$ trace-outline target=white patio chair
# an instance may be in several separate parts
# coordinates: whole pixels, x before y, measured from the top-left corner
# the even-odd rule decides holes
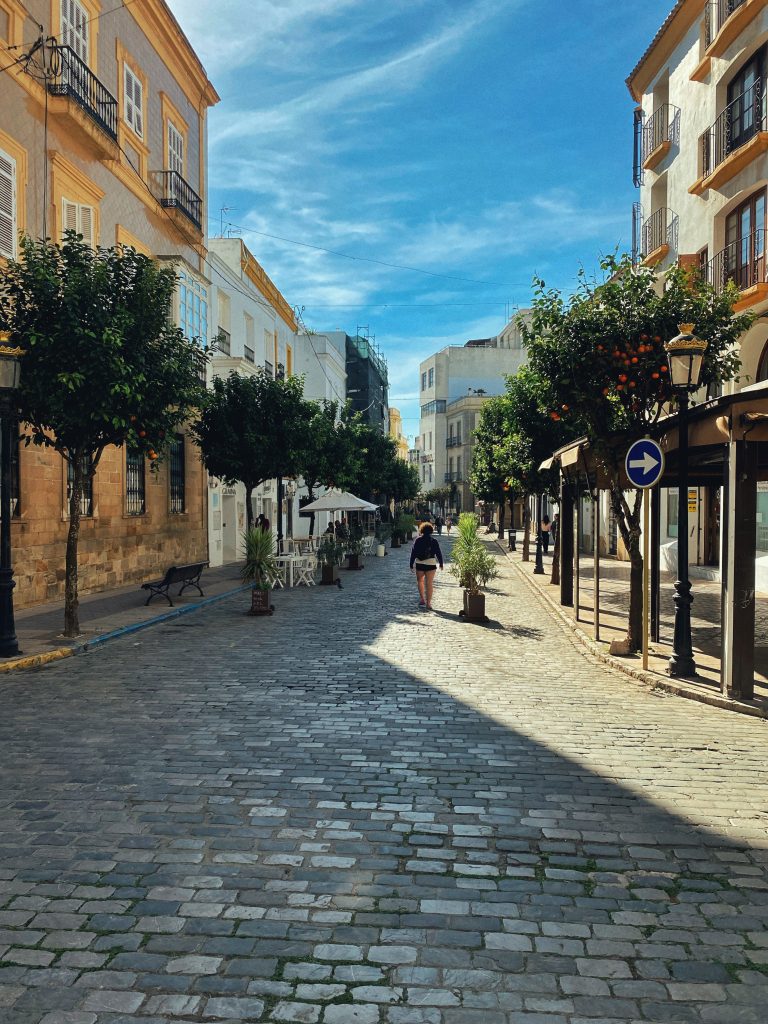
[[[296,586],[304,585],[308,587],[315,586],[315,575],[317,567],[317,558],[312,555],[308,555],[297,561],[294,567]]]

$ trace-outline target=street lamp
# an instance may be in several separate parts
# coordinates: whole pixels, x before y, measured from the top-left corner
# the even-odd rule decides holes
[[[11,516],[12,464],[12,437],[17,431],[17,416],[16,395],[19,387],[21,370],[21,357],[25,354],[23,349],[10,346],[8,332],[0,332],[0,657],[11,657],[20,653],[15,630],[13,599],[14,582],[11,555]]]
[[[688,522],[688,425],[689,392],[698,389],[704,354],[708,346],[707,342],[695,337],[692,324],[681,324],[679,328],[680,333],[664,346],[669,362],[671,385],[677,396],[679,410],[678,425],[678,578],[675,583],[675,610],[673,652],[668,665],[668,675],[680,677],[694,677],[696,673],[691,634],[691,584],[689,579]]]

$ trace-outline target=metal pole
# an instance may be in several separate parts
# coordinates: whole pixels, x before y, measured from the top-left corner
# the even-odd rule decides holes
[[[14,584],[11,551],[11,500],[12,476],[11,457],[12,453],[11,440],[15,424],[15,417],[5,408],[0,418],[0,657],[11,657],[20,654],[15,628],[13,601]]]
[[[594,588],[594,639],[599,642],[600,636],[600,538],[601,516],[601,493],[597,490],[594,505]]]
[[[696,667],[693,655],[691,629],[691,611],[692,599],[688,568],[688,419],[689,396],[686,390],[679,393],[678,460],[678,578],[675,584],[675,608],[673,653],[669,661],[668,674],[677,677],[696,677]]]
[[[536,497],[536,545],[534,574],[544,574],[543,559],[543,549],[541,532],[542,510],[542,494],[538,493]]]
[[[573,548],[574,568],[574,594],[575,616],[576,622],[580,621],[580,548],[582,529],[582,502],[580,494],[577,487],[576,491],[575,506],[575,539]]]
[[[643,615],[642,638],[642,662],[643,670],[648,670],[649,624],[649,582],[650,576],[649,553],[650,544],[649,539],[649,492],[646,488],[643,495]]]
[[[284,489],[282,476],[277,477],[277,528],[276,541],[278,554],[283,554],[283,497]]]

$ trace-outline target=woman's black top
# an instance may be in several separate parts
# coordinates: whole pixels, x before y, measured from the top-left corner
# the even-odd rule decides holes
[[[436,558],[441,568],[443,567],[443,558],[439,543],[435,540],[433,536],[426,536],[422,535],[417,538],[412,547],[410,557],[410,567],[412,568],[416,562],[423,561],[430,558]]]

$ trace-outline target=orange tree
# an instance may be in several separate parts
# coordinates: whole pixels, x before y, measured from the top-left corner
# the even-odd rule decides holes
[[[740,367],[736,344],[752,322],[751,314],[734,315],[733,306],[739,292],[732,283],[718,293],[695,273],[676,266],[662,275],[646,267],[633,268],[628,257],[606,259],[600,264],[606,280],[593,283],[581,272],[576,293],[566,299],[559,291],[546,288],[542,280],[534,280],[535,295],[530,322],[520,321],[531,367],[545,382],[545,404],[552,422],[577,421],[589,438],[591,449],[606,473],[612,509],[631,564],[628,639],[632,651],[641,645],[642,611],[641,492],[626,492],[622,476],[623,460],[631,443],[649,433],[667,408],[675,402],[664,344],[678,333],[681,323],[694,323],[697,335],[708,342],[702,373],[702,387],[717,386],[735,379]]]

